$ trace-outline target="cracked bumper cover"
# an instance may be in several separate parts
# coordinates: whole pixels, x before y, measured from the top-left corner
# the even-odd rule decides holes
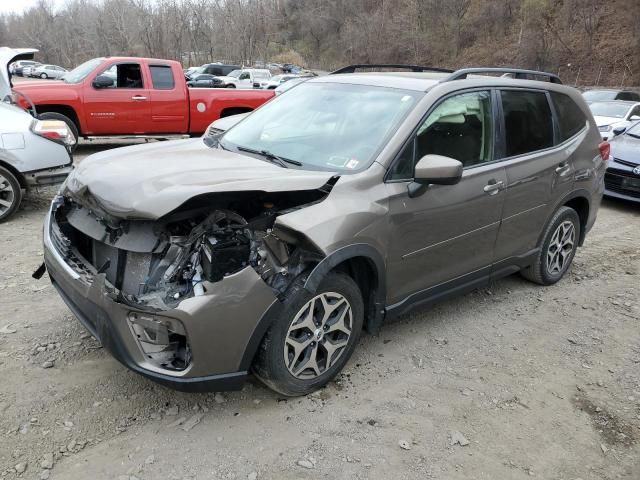
[[[230,390],[240,389],[247,377],[251,359],[265,328],[261,321],[267,310],[277,302],[275,295],[252,268],[248,267],[214,284],[214,288],[205,295],[184,300],[175,309],[153,312],[157,316],[178,319],[184,325],[192,354],[192,361],[184,371],[172,371],[159,368],[147,361],[128,325],[128,316],[131,312],[148,313],[113,299],[103,274],[95,276],[91,284],[68,265],[52,244],[49,234],[50,213],[45,221],[44,236],[44,251],[45,263],[52,283],[70,309],[80,321],[118,361],[130,369],[152,380],[178,390],[196,392]]]

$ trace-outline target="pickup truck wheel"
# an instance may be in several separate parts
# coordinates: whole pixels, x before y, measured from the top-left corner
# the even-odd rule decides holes
[[[292,396],[306,395],[325,385],[340,372],[351,356],[357,344],[362,329],[364,317],[363,299],[359,288],[352,278],[342,273],[329,273],[314,293],[307,292],[301,279],[295,281],[285,294],[285,298],[277,310],[269,312],[273,317],[271,326],[265,336],[259,349],[254,368],[255,375],[271,389],[283,395]]]
[[[41,79],[47,79],[48,77],[46,73],[42,73],[40,76]]]
[[[18,208],[22,199],[22,190],[19,181],[12,172],[0,166],[0,223],[8,219]]]
[[[68,117],[62,114],[55,112],[45,112],[38,115],[38,118],[42,120],[57,120],[62,121],[66,123],[75,139],[75,143],[70,147],[71,152],[75,151],[78,143],[79,133],[78,129],[75,123]]]

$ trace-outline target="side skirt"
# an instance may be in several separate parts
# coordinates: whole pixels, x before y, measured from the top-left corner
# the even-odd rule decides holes
[[[491,266],[486,267],[410,295],[400,302],[386,307],[384,320],[388,321],[406,313],[418,307],[426,307],[449,298],[460,295],[489,284],[489,282],[515,273],[531,265],[539,249],[537,248],[521,256],[512,257],[502,260]]]

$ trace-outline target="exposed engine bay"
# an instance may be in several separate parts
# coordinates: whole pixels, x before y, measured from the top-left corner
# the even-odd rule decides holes
[[[208,286],[251,266],[279,297],[295,277],[303,271],[308,262],[319,257],[313,246],[290,232],[280,232],[273,227],[278,216],[324,199],[337,180],[336,176],[320,190],[270,193],[254,192],[208,195],[194,198],[177,210],[157,221],[120,219],[109,214],[88,193],[82,198],[61,195],[54,203],[52,233],[56,246],[70,264],[89,281],[97,274],[104,274],[109,283],[115,287],[118,301],[143,309],[162,310],[172,308],[185,299],[206,294]]]

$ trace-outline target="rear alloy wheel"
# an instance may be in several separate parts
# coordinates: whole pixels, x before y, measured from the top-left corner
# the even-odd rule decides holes
[[[259,350],[255,367],[256,376],[272,389],[284,395],[293,396],[308,394],[325,385],[340,372],[352,354],[362,329],[364,312],[362,296],[357,285],[348,275],[330,272],[313,295],[304,289],[302,282],[296,282],[289,290],[280,308],[268,314],[273,318],[273,323],[266,335]]]
[[[540,249],[533,264],[521,272],[522,276],[529,280],[542,285],[552,285],[561,279],[568,269],[575,255],[581,231],[580,221],[577,212],[569,207],[561,207],[556,213],[550,222],[545,231]]]
[[[22,199],[22,190],[19,182],[15,176],[11,172],[0,166],[0,222],[7,220],[18,208]]]

